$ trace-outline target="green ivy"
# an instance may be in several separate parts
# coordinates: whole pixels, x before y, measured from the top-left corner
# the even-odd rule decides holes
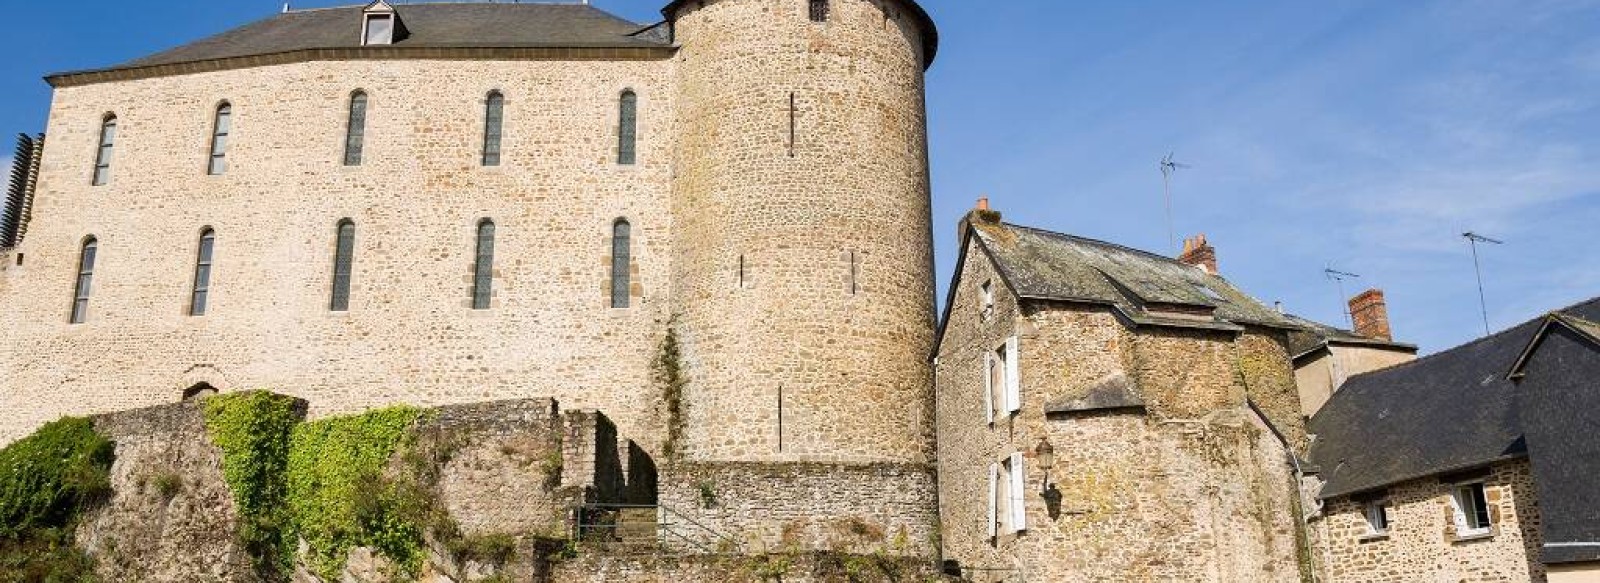
[[[423,515],[432,502],[429,494],[412,481],[386,480],[384,471],[395,451],[410,442],[421,411],[410,407],[392,407],[354,416],[334,418],[299,425],[293,429],[287,466],[288,508],[294,533],[308,544],[307,566],[326,580],[336,580],[352,547],[371,546],[413,576],[419,571],[425,555]]]
[[[680,455],[684,429],[683,393],[688,382],[682,371],[682,358],[681,351],[673,323],[669,322],[666,334],[658,350],[657,356],[652,366],[654,381],[661,387],[666,411],[666,423],[667,435],[662,449],[666,458],[673,459]]]
[[[287,529],[284,502],[286,494],[285,471],[288,459],[290,434],[301,418],[293,399],[264,391],[253,391],[214,396],[205,400],[203,410],[206,428],[212,440],[223,452],[223,476],[233,493],[240,517],[239,537],[261,572],[288,572],[295,544]]]
[[[33,434],[0,450],[0,581],[94,581],[92,561],[73,546],[73,532],[82,511],[88,506],[104,499],[110,492],[109,472],[114,450],[112,443],[96,432],[91,421],[83,418],[64,418],[46,425]]]

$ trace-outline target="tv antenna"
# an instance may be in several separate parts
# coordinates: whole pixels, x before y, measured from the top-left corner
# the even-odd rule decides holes
[[[1339,303],[1348,323],[1352,330],[1354,329],[1353,314],[1351,314],[1348,308],[1348,300],[1343,283],[1348,279],[1357,279],[1361,277],[1360,275],[1333,269],[1330,267],[1324,269],[1324,274],[1326,278],[1336,282],[1339,296]]]
[[[1472,251],[1480,299],[1480,304],[1486,337],[1491,334],[1486,304],[1481,266],[1477,247],[1479,243],[1498,245],[1504,245],[1504,242],[1469,231],[1461,235],[1469,241]]]
[[[1170,185],[1173,174],[1178,170],[1193,168],[1190,165],[1176,162],[1173,159],[1175,152],[1169,152],[1160,162],[1160,168],[1163,175],[1164,195],[1167,230],[1169,241],[1169,247],[1176,252],[1177,248],[1174,232],[1172,213],[1172,200],[1170,192]]]

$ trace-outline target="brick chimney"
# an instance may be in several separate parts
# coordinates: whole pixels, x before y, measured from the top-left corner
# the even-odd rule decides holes
[[[964,215],[959,222],[957,230],[958,243],[965,243],[964,238],[969,224],[979,224],[998,225],[1002,219],[1001,213],[990,208],[989,199],[985,194],[978,199],[974,208]]]
[[[1203,233],[1191,238],[1185,239],[1183,251],[1176,260],[1180,262],[1194,266],[1199,267],[1207,273],[1214,275],[1219,274],[1217,257],[1215,248],[1208,243],[1206,237]]]
[[[1370,289],[1356,296],[1349,301],[1349,308],[1354,327],[1354,332],[1361,336],[1386,340],[1392,340],[1392,333],[1384,293],[1377,289]]]

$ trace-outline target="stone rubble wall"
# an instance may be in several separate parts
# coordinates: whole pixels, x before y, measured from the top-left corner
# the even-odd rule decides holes
[[[576,559],[555,565],[548,583],[608,583],[618,581],[641,583],[723,582],[730,583],[766,583],[776,581],[787,583],[932,583],[957,580],[944,577],[932,561],[829,553],[803,553],[794,555],[776,554],[761,556],[694,556],[690,557],[582,555]]]

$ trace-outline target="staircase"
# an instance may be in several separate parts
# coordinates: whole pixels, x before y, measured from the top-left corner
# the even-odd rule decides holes
[[[585,504],[577,508],[576,539],[585,544],[596,545],[612,551],[624,552],[675,553],[684,551],[701,554],[731,551],[738,547],[734,540],[666,507],[653,505]]]

